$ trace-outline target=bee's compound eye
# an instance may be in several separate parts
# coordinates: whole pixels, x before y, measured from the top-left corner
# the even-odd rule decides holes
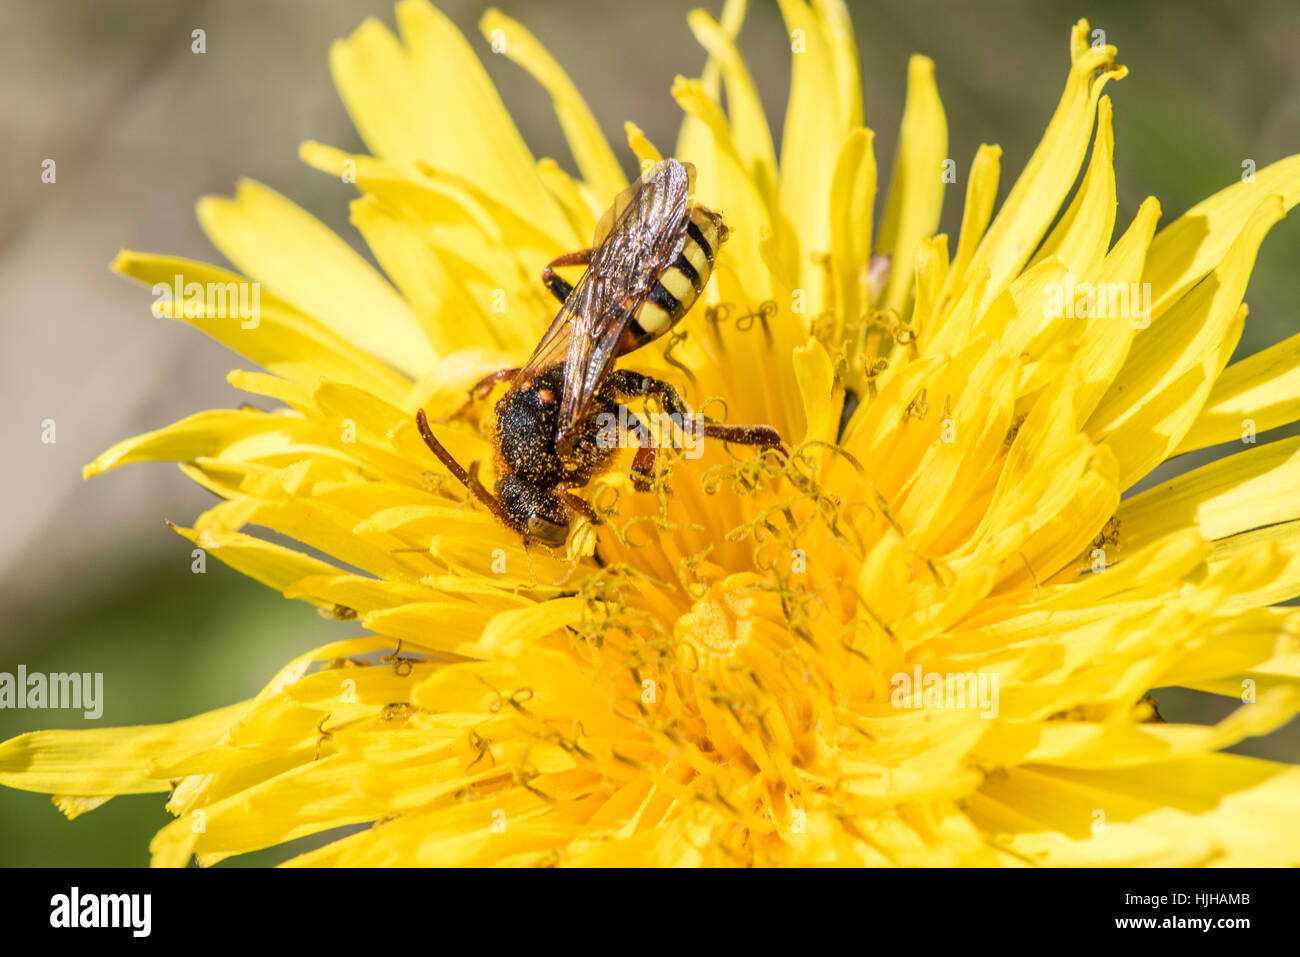
[[[528,537],[550,547],[558,547],[563,545],[567,538],[569,529],[567,524],[560,524],[538,515],[532,515],[527,520]]]

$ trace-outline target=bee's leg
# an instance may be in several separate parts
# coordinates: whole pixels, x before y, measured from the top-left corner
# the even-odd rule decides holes
[[[778,432],[769,425],[732,425],[707,421],[702,426],[703,435],[734,444],[784,449],[782,440]]]
[[[562,303],[566,301],[573,286],[555,273],[554,269],[558,267],[589,264],[593,250],[589,248],[560,256],[550,262],[544,269],[542,275],[542,281],[557,299]]]
[[[639,422],[632,430],[638,445],[638,450],[635,455],[631,467],[634,489],[643,492],[652,490],[652,483],[656,472],[657,450],[651,443],[649,435]]]
[[[622,369],[611,372],[608,378],[609,385],[620,397],[633,398],[655,397],[668,413],[682,416],[690,415],[691,411],[674,387],[668,383],[641,374],[631,370]]]
[[[516,367],[497,371],[482,378],[470,389],[466,402],[452,414],[451,419],[468,417],[476,404],[486,399],[496,385],[502,382],[511,381],[521,369]]]
[[[694,415],[673,386],[665,382],[628,370],[615,370],[609,377],[610,384],[619,395],[630,397],[656,397],[667,412],[680,417],[681,428],[688,429],[688,419]],[[698,426],[699,434],[736,444],[784,449],[784,445],[778,432],[768,425],[732,425],[705,420]]]
[[[417,426],[424,442],[451,474],[500,521],[504,524],[509,525],[500,503],[482,484],[478,478],[478,460],[472,462],[468,471],[462,467],[432,433],[423,409],[418,409],[416,415]]]
[[[600,519],[592,506],[585,500],[562,487],[555,489],[555,494],[567,508],[582,515],[593,525],[600,524]]]

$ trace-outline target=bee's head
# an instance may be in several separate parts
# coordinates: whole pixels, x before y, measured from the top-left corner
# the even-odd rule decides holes
[[[561,502],[553,493],[529,484],[515,475],[505,475],[497,482],[496,493],[509,524],[528,539],[549,547],[562,547],[566,542],[569,530],[568,514]]]

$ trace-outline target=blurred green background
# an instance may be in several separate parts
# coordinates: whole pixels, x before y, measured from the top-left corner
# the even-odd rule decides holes
[[[217,260],[193,219],[193,202],[206,192],[230,193],[238,175],[262,180],[301,204],[357,245],[346,215],[352,189],[298,164],[297,145],[306,138],[361,149],[329,81],[327,46],[370,14],[394,23],[389,1],[245,3],[69,0],[40,4],[3,0],[0,4],[0,139],[5,173],[0,190],[0,388],[5,465],[0,478],[0,671],[104,671],[106,705],[98,726],[170,721],[251,696],[293,654],[360,629],[324,619],[212,561],[205,576],[190,573],[190,545],[164,527],[164,517],[185,523],[211,502],[169,466],[134,466],[83,484],[79,468],[113,442],[205,408],[241,402],[223,376],[244,363],[181,324],[150,318],[148,293],[107,273],[120,246]],[[908,55],[920,51],[935,59],[959,188],[945,208],[944,229],[955,235],[968,164],[981,141],[1003,146],[1003,196],[1036,143],[1063,89],[1070,24],[1084,15],[1118,47],[1131,76],[1107,89],[1114,102],[1120,232],[1146,194],[1159,196],[1167,224],[1200,199],[1237,180],[1248,157],[1261,167],[1300,149],[1300,6],[1293,1],[1030,3],[848,0],[861,51],[867,124],[876,130],[879,164],[889,169],[903,100]],[[624,119],[635,120],[662,149],[674,143],[680,113],[668,92],[674,74],[697,75],[704,59],[684,24],[693,2],[503,1],[498,6],[530,27],[568,70],[617,147]],[[0,789],[0,865],[144,865],[152,832],[169,820],[159,796],[119,799],[69,824],[43,796]],[[1250,353],[1300,330],[1300,225],[1281,223],[1264,244],[1247,297],[1252,309],[1239,353]],[[485,3],[441,3],[478,49],[534,152],[573,167],[547,99],[520,70],[491,52],[475,26]],[[774,2],[754,2],[740,40],[778,136],[788,82],[789,44]],[[1207,721],[1223,716],[1235,702],[1158,690],[1162,713],[1172,720]],[[0,739],[38,728],[87,726],[77,712],[0,711]],[[1238,751],[1300,761],[1300,730],[1295,723]],[[41,184],[38,173],[44,158],[57,159],[57,184]],[[288,856],[283,849],[240,859],[238,863],[270,863]],[[40,422],[57,421],[57,443],[40,443]],[[207,53],[191,54],[191,30],[205,29]],[[1165,466],[1164,474],[1198,464],[1217,450]]]

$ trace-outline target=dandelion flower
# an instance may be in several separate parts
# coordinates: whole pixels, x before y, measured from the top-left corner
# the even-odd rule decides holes
[[[696,196],[724,214],[732,232],[702,302],[672,334],[622,361],[674,383],[696,407],[728,421],[771,424],[790,442],[790,457],[707,443],[701,456],[665,455],[652,493],[635,493],[624,460],[585,492],[603,521],[576,525],[564,550],[530,548],[466,495],[420,440],[413,414],[425,408],[440,441],[461,461],[491,461],[490,423],[451,419],[471,382],[526,358],[554,313],[537,274],[556,255],[589,245],[597,219],[628,180],[572,81],[522,25],[489,11],[483,33],[549,93],[579,175],[531,155],[466,39],[425,0],[398,4],[400,39],[371,19],[330,51],[335,81],[370,154],[304,143],[305,163],[356,186],[351,216],[382,272],[288,199],[255,182],[198,204],[201,226],[239,272],[162,255],[122,252],[114,268],[143,283],[260,284],[258,321],[245,323],[190,300],[158,309],[220,340],[263,371],[233,371],[230,382],[275,408],[206,411],[110,448],[85,471],[167,459],[221,500],[178,533],[254,579],[350,622],[347,637],[291,660],[255,699],[167,725],[27,734],[0,746],[0,783],[50,793],[70,817],[123,793],[168,792],[175,819],[151,844],[156,865],[202,864],[350,825],[363,825],[289,862],[303,865],[1298,864],[1300,770],[1223,750],[1288,722],[1300,701],[1299,613],[1278,604],[1300,594],[1300,437],[1254,446],[1253,434],[1300,418],[1300,335],[1229,366],[1246,318],[1243,293],[1263,236],[1300,197],[1300,156],[1282,160],[1207,199],[1161,231],[1154,197],[1118,225],[1108,83],[1126,76],[1112,46],[1090,46],[1086,22],[1073,27],[1064,93],[1040,143],[999,209],[1000,149],[982,145],[969,165],[959,237],[936,235],[946,191],[947,129],[931,60],[915,56],[881,221],[872,221],[880,174],[862,109],[852,28],[840,2],[780,3],[796,51],[779,156],[736,40],[744,4],[688,18],[708,57],[700,77],[672,84],[685,120],[669,155],[629,123],[626,142],[641,163],[673,154],[697,167]],[[1167,685],[1238,697],[1243,705],[1213,727],[1159,722],[1146,692]],[[1122,494],[1169,457],[1243,437],[1244,450],[1128,498]],[[271,529],[304,551],[256,537],[247,527]]]

